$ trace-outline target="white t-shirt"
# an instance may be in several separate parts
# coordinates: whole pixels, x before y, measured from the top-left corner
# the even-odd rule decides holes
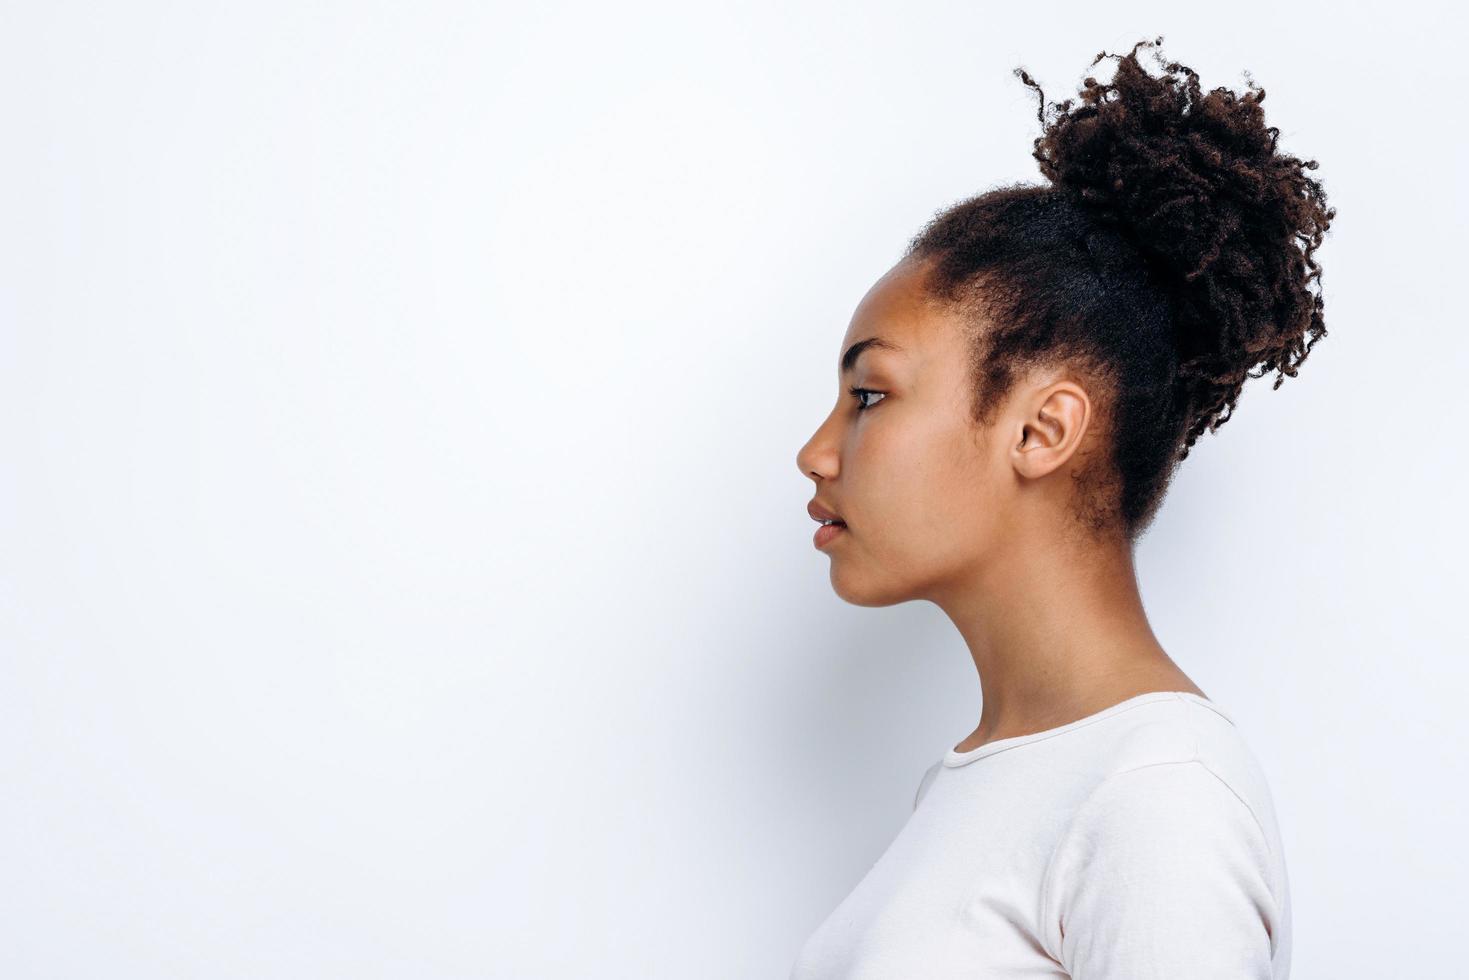
[[[1291,914],[1287,873],[1270,791],[1262,769],[1231,719],[1214,703],[1190,692],[1148,692],[1057,728],[991,742],[964,753],[951,749],[922,776],[912,811],[897,836],[851,892],[804,943],[790,980],[948,980],[952,978],[1068,978],[1084,980],[1287,980],[1291,960]]]

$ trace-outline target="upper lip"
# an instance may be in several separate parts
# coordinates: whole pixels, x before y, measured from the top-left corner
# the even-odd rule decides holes
[[[820,521],[836,521],[844,523],[838,515],[819,504],[815,499],[808,504],[807,511],[810,516],[815,520]]]

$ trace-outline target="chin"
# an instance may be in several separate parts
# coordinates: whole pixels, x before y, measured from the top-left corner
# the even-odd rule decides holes
[[[877,581],[844,571],[839,560],[834,559],[831,566],[830,579],[835,594],[844,601],[860,607],[885,607],[901,603],[919,597],[903,583],[890,581]]]

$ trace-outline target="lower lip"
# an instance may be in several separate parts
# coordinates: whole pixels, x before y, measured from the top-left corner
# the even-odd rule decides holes
[[[842,524],[822,525],[817,529],[813,539],[815,547],[819,549],[825,546],[838,537],[846,530],[846,526]]]

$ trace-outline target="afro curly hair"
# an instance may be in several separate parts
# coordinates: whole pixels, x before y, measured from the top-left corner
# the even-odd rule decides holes
[[[1024,366],[1065,361],[1090,381],[1101,400],[1099,425],[1110,451],[1077,479],[1106,491],[1086,494],[1081,516],[1097,532],[1118,528],[1132,540],[1151,522],[1176,468],[1203,431],[1214,431],[1230,417],[1245,380],[1276,370],[1275,388],[1292,376],[1325,332],[1319,266],[1313,256],[1334,216],[1321,183],[1307,174],[1319,164],[1278,152],[1278,128],[1265,125],[1261,104],[1266,93],[1251,78],[1243,96],[1221,86],[1204,93],[1194,70],[1156,55],[1164,74],[1153,76],[1137,60],[1139,47],[1161,45],[1160,37],[1136,44],[1126,55],[1097,54],[1118,60],[1110,83],[1086,77],[1078,98],[1051,104],[1023,67],[1015,75],[1037,92],[1042,130],[1032,152],[1049,184],[1001,186],[938,212],[909,243],[903,257],[925,263],[928,294],[971,314],[973,365],[973,417],[986,424]]]

